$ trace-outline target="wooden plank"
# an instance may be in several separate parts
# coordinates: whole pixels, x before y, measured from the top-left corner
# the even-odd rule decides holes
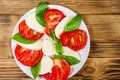
[[[120,13],[120,1],[118,0],[43,0],[50,4],[55,4],[64,6],[69,8],[78,13],[83,14],[116,14]],[[0,14],[23,14],[27,12],[29,10],[37,6],[40,1],[38,0],[0,0]]]
[[[120,58],[89,58],[84,66],[79,72],[80,73],[78,73],[73,77],[69,80],[116,80],[120,79]]]
[[[11,40],[12,32],[17,21],[19,17],[20,16],[8,15],[0,15],[0,58],[12,58],[11,45]]]
[[[87,62],[86,63],[80,71],[75,75],[71,78],[68,80],[113,80],[117,79],[116,80],[120,78],[120,58],[88,58]],[[14,60],[12,59],[0,59],[0,80],[16,80],[14,79],[21,80],[33,80],[31,79],[22,72],[16,64]]]
[[[14,27],[19,18],[19,16],[17,15],[8,15],[2,14],[4,15],[0,15],[0,33],[7,33],[10,34]],[[4,39],[6,39],[5,37]],[[7,32],[5,32],[5,31],[6,31]]]
[[[26,73],[25,75],[17,65],[14,59],[0,59],[0,80],[33,80],[31,79],[27,76],[26,77]]]
[[[88,28],[90,34],[91,42],[91,49],[89,57],[115,57],[120,56],[120,31],[119,32],[120,26],[119,27],[120,23],[120,15],[83,15],[83,18]]]

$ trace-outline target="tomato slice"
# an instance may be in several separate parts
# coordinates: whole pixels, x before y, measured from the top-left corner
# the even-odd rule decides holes
[[[26,66],[34,66],[39,63],[43,55],[43,54],[42,50],[40,50],[36,51],[23,48],[21,46],[17,45],[15,49],[15,55],[18,60],[23,64]]]
[[[67,46],[75,51],[77,51],[85,47],[85,46],[87,42],[87,35],[85,31],[81,30],[76,30],[72,32],[64,32],[60,35],[60,39],[63,45],[66,46]]]
[[[47,35],[50,35],[50,29],[54,30],[57,25],[65,16],[60,10],[54,9],[50,9],[46,10],[44,14],[44,18],[47,24],[45,31]]]
[[[21,35],[22,36],[27,39],[30,40],[36,40],[40,39],[43,35],[43,33],[40,33],[33,30],[29,28],[25,22],[25,20],[23,20],[19,25],[19,32]]]
[[[46,10],[44,14],[44,18],[47,23],[52,22],[54,22],[54,23],[51,24],[55,24],[55,22],[60,22],[59,21],[64,17],[64,15],[60,10],[56,9],[50,9]]]
[[[52,73],[48,73],[42,76],[47,80],[67,80],[70,73],[70,65],[69,65],[67,61],[66,63],[66,61],[62,59],[57,59],[55,58],[53,59],[54,65],[52,69]]]

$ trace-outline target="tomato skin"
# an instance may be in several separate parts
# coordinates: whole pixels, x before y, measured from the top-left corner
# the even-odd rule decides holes
[[[53,59],[54,65],[52,69],[52,73],[48,73],[42,76],[47,80],[67,80],[70,73],[70,66],[66,61],[62,59],[57,59],[55,58]]]
[[[46,10],[44,14],[44,18],[46,22],[47,25],[45,31],[47,35],[50,35],[50,29],[54,30],[55,28],[58,24],[65,16],[60,10],[54,9],[50,9]]]
[[[75,51],[77,51],[85,47],[85,46],[87,42],[87,35],[85,31],[79,29],[77,30],[76,30],[72,32],[64,32],[60,35],[60,39],[63,45],[68,47],[74,50]]]
[[[56,22],[58,22],[62,20],[62,18],[66,17],[64,15],[60,10],[56,9],[49,9],[47,10],[46,10],[44,14],[44,18],[47,23]],[[56,23],[51,23],[54,24]]]
[[[34,66],[39,63],[43,55],[43,54],[42,50],[40,50],[36,51],[23,48],[21,46],[17,45],[15,49],[15,55],[16,57],[23,65],[28,66]]]
[[[40,39],[43,35],[43,33],[36,32],[28,27],[26,23],[25,24],[25,20],[23,20],[19,25],[19,32],[21,35],[22,36],[27,39],[30,40],[36,40]]]

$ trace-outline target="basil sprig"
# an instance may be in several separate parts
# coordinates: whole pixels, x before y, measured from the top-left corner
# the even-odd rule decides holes
[[[37,42],[34,40],[28,40],[21,36],[20,33],[17,33],[11,38],[21,43],[27,44],[31,44]]]
[[[40,24],[45,27],[46,27],[46,23],[44,19],[44,12],[48,9],[49,9],[48,5],[44,2],[40,2],[36,9],[36,18],[39,24]]]
[[[51,37],[54,42],[55,49],[58,54],[61,55],[62,55],[63,51],[62,44],[60,40],[56,38],[54,31],[51,29],[50,30],[50,35]]]
[[[33,74],[34,79],[36,79],[39,73],[40,68],[41,64],[41,63],[40,61],[37,65],[30,68],[31,70],[32,76]]]
[[[81,23],[82,17],[78,14],[70,20],[65,26],[64,28],[64,32],[70,32],[75,30],[78,29]]]
[[[79,63],[81,61],[76,58],[72,56],[62,55],[54,55],[54,58],[61,58],[67,61],[70,65],[74,65]]]
[[[54,39],[54,43],[55,49],[58,54],[53,56],[55,57],[53,58],[60,58],[66,60],[70,65],[74,65],[79,63],[81,61],[76,58],[72,56],[68,56],[63,54],[63,49],[61,41],[58,39],[56,37],[53,30],[50,30],[50,35],[52,39],[53,41]]]

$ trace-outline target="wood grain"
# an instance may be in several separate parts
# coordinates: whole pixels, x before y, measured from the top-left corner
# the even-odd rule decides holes
[[[120,79],[120,58],[89,58],[84,66],[78,74],[77,74],[72,78],[69,80],[116,80]]]
[[[109,80],[116,79],[116,80],[120,78],[120,58],[88,58],[87,62],[86,63],[82,69],[75,75],[71,78],[68,80]],[[0,62],[0,80],[17,80],[15,79],[20,80],[33,80],[31,79],[24,74],[18,67],[13,59],[1,59]]]
[[[117,57],[119,56],[120,58],[120,30],[119,32],[120,26],[119,27],[120,23],[120,15],[83,15],[83,18],[87,26],[90,33],[91,43],[91,51],[89,57]]]
[[[43,0],[41,1],[46,1],[47,3],[52,4],[62,5],[71,9],[74,11],[78,12],[76,13],[85,14],[116,14],[120,13],[120,4],[119,0]],[[27,11],[33,8],[34,7],[36,7],[40,1],[41,0],[0,0],[0,14],[23,14]]]
[[[91,43],[91,47],[89,57],[87,61],[80,71],[75,75],[71,78],[68,80],[120,80],[120,29],[120,0],[43,0],[41,1],[45,1],[50,4],[55,4],[64,6],[69,8],[81,15],[86,24],[90,34]],[[25,73],[23,73],[17,65],[13,57],[11,50],[11,38],[12,32],[16,23],[22,15],[31,9],[37,6],[38,4],[41,0],[0,0],[0,80],[32,80],[32,79],[28,77]]]

